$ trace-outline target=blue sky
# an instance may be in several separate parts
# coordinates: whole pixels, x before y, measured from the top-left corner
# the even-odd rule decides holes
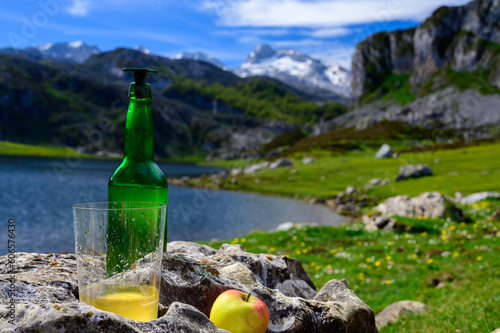
[[[90,45],[95,45],[103,52],[119,47],[133,47],[140,45],[148,48],[155,54],[171,57],[181,52],[204,52],[220,60],[233,69],[245,61],[247,56],[258,44],[265,43],[276,49],[281,47],[292,48],[319,58],[337,62],[346,67],[350,67],[350,61],[355,45],[371,34],[380,31],[387,31],[415,26],[442,5],[458,6],[469,2],[459,0],[295,0],[88,0],[17,0],[0,2],[0,47],[12,47],[21,48],[40,44],[81,40]]]

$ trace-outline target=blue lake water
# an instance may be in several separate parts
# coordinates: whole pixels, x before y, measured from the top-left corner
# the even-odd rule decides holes
[[[0,157],[0,255],[7,254],[7,225],[9,219],[16,219],[16,252],[54,252],[65,251],[74,252],[74,236],[72,210],[74,204],[87,202],[106,201],[107,181],[120,162],[116,160],[76,160],[32,158]],[[168,229],[168,241],[183,240],[188,241],[231,238],[241,236],[253,230],[270,230],[285,222],[316,222],[322,224],[337,225],[347,220],[324,207],[285,198],[240,192],[206,190],[171,186],[169,192]],[[217,168],[191,165],[158,163],[167,177],[191,176],[217,171]]]

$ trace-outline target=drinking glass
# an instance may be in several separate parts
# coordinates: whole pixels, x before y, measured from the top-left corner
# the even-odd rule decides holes
[[[143,321],[149,321],[157,318],[160,286],[161,264],[166,216],[166,205],[161,203],[135,202],[100,202],[80,204],[73,206],[75,229],[75,249],[77,264],[80,301],[105,311],[109,311],[134,320]]]

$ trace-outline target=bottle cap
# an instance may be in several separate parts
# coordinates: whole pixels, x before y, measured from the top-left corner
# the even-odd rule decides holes
[[[147,86],[149,86],[146,81],[146,77],[147,73],[157,73],[157,70],[147,69],[149,68],[123,68],[123,72],[134,72],[134,80],[135,82],[131,84],[130,88],[134,87],[133,93],[136,98],[146,98],[148,94],[147,93]],[[129,96],[131,95],[131,91],[129,88]]]

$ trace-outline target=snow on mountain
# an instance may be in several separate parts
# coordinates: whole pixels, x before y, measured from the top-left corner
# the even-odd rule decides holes
[[[183,52],[174,56],[173,59],[190,59],[194,60],[207,62],[215,66],[224,70],[229,70],[229,68],[224,65],[221,61],[215,58],[214,58],[207,54],[202,52],[191,53],[187,52]]]
[[[152,51],[149,49],[140,45],[138,45],[134,47],[134,50],[141,52],[145,54],[150,55],[152,54]]]
[[[352,95],[351,84],[351,73],[337,64],[323,60],[315,59],[296,50],[281,48],[277,50],[273,50],[270,46],[263,44],[257,46],[249,55],[246,62],[233,72],[241,77],[256,76],[268,76],[282,81],[291,85],[305,85],[320,88],[331,91],[344,97],[349,97]]]
[[[74,61],[78,63],[82,63],[86,61],[89,57],[95,54],[100,53],[99,49],[95,46],[90,46],[86,44],[82,41],[73,41],[75,42],[63,43],[55,43],[57,44],[49,43],[33,47],[40,52],[45,59]]]

